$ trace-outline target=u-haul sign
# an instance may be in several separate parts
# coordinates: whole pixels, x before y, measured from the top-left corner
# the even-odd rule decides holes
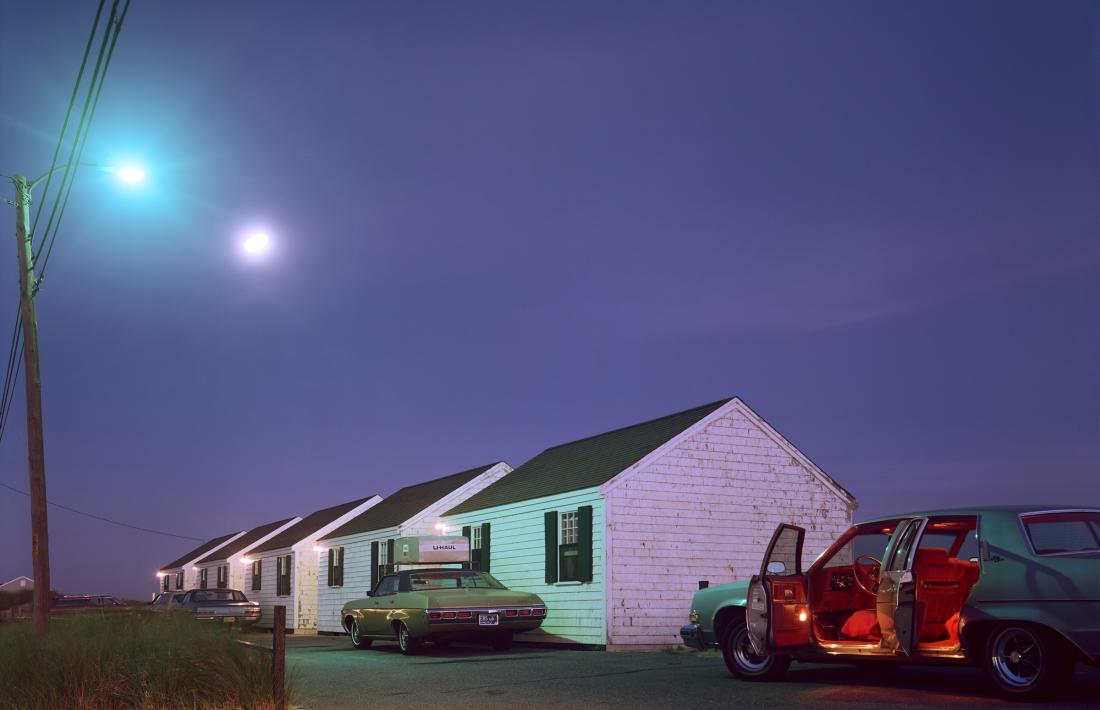
[[[463,536],[417,536],[398,538],[395,542],[395,563],[400,564],[449,563],[464,563],[470,560],[469,540]]]

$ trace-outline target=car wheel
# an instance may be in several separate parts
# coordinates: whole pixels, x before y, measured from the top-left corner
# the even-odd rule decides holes
[[[511,633],[503,633],[493,637],[491,644],[492,649],[498,651],[507,651],[511,648],[513,639]]]
[[[1017,624],[1004,624],[994,629],[985,643],[982,660],[985,672],[997,692],[1004,697],[1012,699],[1034,699],[1044,697],[1067,686],[1073,674],[1075,662],[1065,651],[1064,646],[1055,639],[1033,627]]]
[[[791,664],[791,657],[784,655],[758,656],[751,644],[744,619],[737,619],[731,623],[722,643],[723,658],[731,674],[743,681],[768,681],[781,679]]]
[[[349,631],[351,642],[354,648],[359,649],[369,649],[372,643],[371,639],[363,637],[360,632],[357,621],[353,619],[350,624]]]
[[[406,625],[402,621],[399,625],[397,634],[399,647],[403,655],[414,655],[419,652],[421,644],[418,640],[412,637]]]

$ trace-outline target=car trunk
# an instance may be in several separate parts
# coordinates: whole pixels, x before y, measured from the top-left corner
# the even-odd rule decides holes
[[[455,589],[427,591],[422,592],[426,598],[428,608],[480,608],[541,605],[531,594],[504,589],[470,588],[472,589]]]

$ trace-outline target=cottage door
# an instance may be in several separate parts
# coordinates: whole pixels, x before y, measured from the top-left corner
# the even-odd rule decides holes
[[[809,643],[809,632],[806,579],[801,567],[801,560],[805,529],[788,524],[780,524],[773,535],[762,562],[759,574],[752,576],[748,590],[748,602],[746,610],[747,631],[751,642],[757,652],[762,655],[779,651],[786,651]]]

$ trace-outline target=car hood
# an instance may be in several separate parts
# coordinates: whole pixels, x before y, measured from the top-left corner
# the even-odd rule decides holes
[[[456,589],[450,590],[426,591],[411,593],[424,600],[426,608],[455,608],[542,605],[542,600],[536,594],[505,589]]]

